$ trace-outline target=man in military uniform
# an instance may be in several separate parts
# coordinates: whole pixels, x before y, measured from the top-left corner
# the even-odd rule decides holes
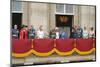
[[[35,38],[35,34],[36,34],[35,30],[33,26],[32,25],[28,32],[28,36],[30,40],[31,39]]]
[[[77,38],[82,38],[83,29],[79,26],[78,25],[76,32],[77,30]]]

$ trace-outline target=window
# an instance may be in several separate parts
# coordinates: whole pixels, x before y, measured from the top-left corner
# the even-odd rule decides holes
[[[66,14],[70,13],[68,14],[73,14],[74,13],[73,8],[74,10],[73,5],[60,4],[56,4],[56,13],[61,13]]]
[[[65,5],[65,12],[68,13],[73,13],[73,5]]]
[[[12,1],[12,12],[15,12],[13,11],[18,12],[22,12],[22,2],[20,2]]]
[[[64,13],[64,5],[62,4],[57,4],[56,7],[56,12],[60,13]]]

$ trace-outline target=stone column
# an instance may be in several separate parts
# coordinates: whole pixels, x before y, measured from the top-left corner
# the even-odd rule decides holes
[[[95,7],[93,6],[91,6],[89,11],[90,17],[89,21],[90,19],[90,24],[89,22],[90,25],[88,26],[93,27],[95,28],[96,22],[96,18]]]
[[[50,4],[50,30],[55,28],[56,26],[56,21],[55,18],[56,20],[55,16],[56,8],[56,4]]]
[[[90,25],[89,22],[89,16],[90,18],[89,13],[89,6],[80,6],[80,21],[82,29],[84,26],[87,27]]]
[[[29,10],[28,2],[22,2],[22,12],[23,10],[22,17],[22,25],[28,25],[29,21],[29,20],[28,17],[29,19],[29,15],[28,12],[29,14],[28,8]]]

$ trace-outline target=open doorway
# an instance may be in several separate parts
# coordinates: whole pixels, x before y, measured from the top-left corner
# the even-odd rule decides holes
[[[16,24],[17,25],[19,30],[21,29],[22,21],[22,13],[12,13],[12,27]]]
[[[66,15],[56,14],[56,27],[60,27],[58,28],[63,31],[64,29],[68,34],[68,36],[69,38],[71,33],[73,21],[73,15]]]

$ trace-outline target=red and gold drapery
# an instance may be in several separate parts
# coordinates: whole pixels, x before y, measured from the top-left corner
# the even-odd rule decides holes
[[[28,56],[32,54],[39,56],[48,56],[54,53],[58,53],[57,54],[62,56],[71,55],[75,52],[76,52],[80,55],[86,55],[92,53],[94,50],[95,52],[95,46],[96,40],[91,38],[87,39],[82,39],[82,38],[80,39],[13,39],[12,42],[12,56],[15,57],[24,57]]]
[[[94,42],[92,38],[88,38],[90,39],[76,39],[76,44],[75,51],[81,55],[84,55],[92,53],[95,49],[94,44]]]

